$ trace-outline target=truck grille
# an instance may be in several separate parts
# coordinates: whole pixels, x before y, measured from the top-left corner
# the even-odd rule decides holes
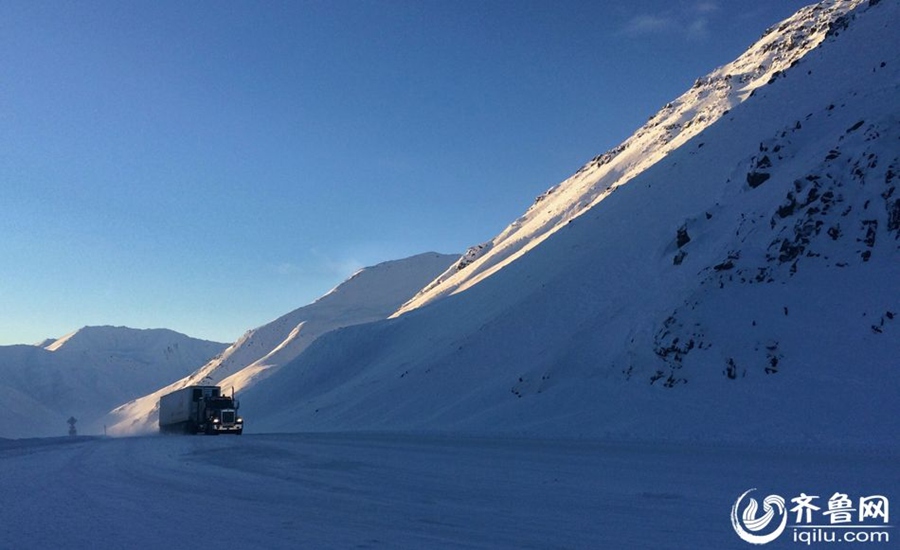
[[[222,420],[223,424],[227,425],[231,425],[235,423],[235,419],[236,413],[233,411],[222,411]]]

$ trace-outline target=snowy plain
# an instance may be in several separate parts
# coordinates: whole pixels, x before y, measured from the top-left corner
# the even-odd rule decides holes
[[[0,441],[0,548],[185,548],[198,543],[229,548],[679,548],[692,549],[751,548],[733,532],[728,516],[735,499],[749,487],[784,494],[846,492],[852,494],[900,494],[897,453],[849,448],[782,447],[467,437],[459,435],[346,434],[279,434],[209,437],[70,438]],[[801,548],[788,531],[765,548]]]

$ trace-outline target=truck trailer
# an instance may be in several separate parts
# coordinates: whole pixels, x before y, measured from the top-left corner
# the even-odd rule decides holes
[[[210,386],[192,385],[161,396],[159,403],[159,432],[168,433],[204,434],[215,435],[225,433],[241,435],[243,430],[243,420],[238,414],[239,402],[234,399],[233,389],[231,396],[223,395],[220,386]]]

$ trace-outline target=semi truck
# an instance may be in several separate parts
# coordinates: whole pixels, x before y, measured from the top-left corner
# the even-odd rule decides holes
[[[243,419],[238,415],[239,403],[234,397],[233,388],[231,396],[224,395],[220,387],[211,385],[191,385],[162,396],[159,401],[159,428],[161,433],[178,433],[215,435],[220,434],[232,434],[241,435],[243,431]]]

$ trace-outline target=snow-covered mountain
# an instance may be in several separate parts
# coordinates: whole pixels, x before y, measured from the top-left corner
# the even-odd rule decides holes
[[[776,79],[832,33],[836,33],[844,23],[844,16],[862,4],[864,0],[828,1],[806,7],[787,20],[768,29],[758,41],[736,60],[697,80],[692,88],[664,107],[622,144],[594,158],[568,179],[541,194],[530,209],[491,241],[471,247],[462,259],[401,309],[398,315],[445,295],[463,290],[495,272],[536,246],[549,236],[605,198],[617,188],[665,158],[669,153],[682,146],[752,95],[755,91]]]
[[[323,334],[343,327],[385,319],[436,275],[444,271],[459,256],[434,253],[424,253],[406,259],[387,262],[360,270],[340,285],[314,302],[291,312],[261,327],[249,331],[222,353],[189,375],[119,407],[112,411],[107,419],[110,434],[126,435],[157,431],[158,401],[160,396],[179,388],[194,384],[218,384],[229,390],[241,391],[275,372],[278,367],[296,358],[314,341]]]
[[[324,334],[290,363],[243,394],[244,413],[254,431],[347,430],[438,430],[580,436],[778,440],[843,440],[850,443],[892,442],[900,423],[894,413],[900,369],[900,194],[897,190],[900,163],[900,2],[835,0],[809,7],[770,29],[742,57],[698,80],[693,88],[661,110],[622,145],[598,157],[540,198],[528,212],[491,241],[473,249],[388,320]]]
[[[225,344],[195,339],[166,329],[142,330],[106,326],[102,327],[85,327],[61,338],[48,340],[35,345],[0,346],[0,433],[1,437],[28,437],[64,435],[68,428],[66,421],[72,415],[78,420],[76,427],[83,433],[98,433],[103,427],[95,421],[113,406],[180,378],[224,349]]]

